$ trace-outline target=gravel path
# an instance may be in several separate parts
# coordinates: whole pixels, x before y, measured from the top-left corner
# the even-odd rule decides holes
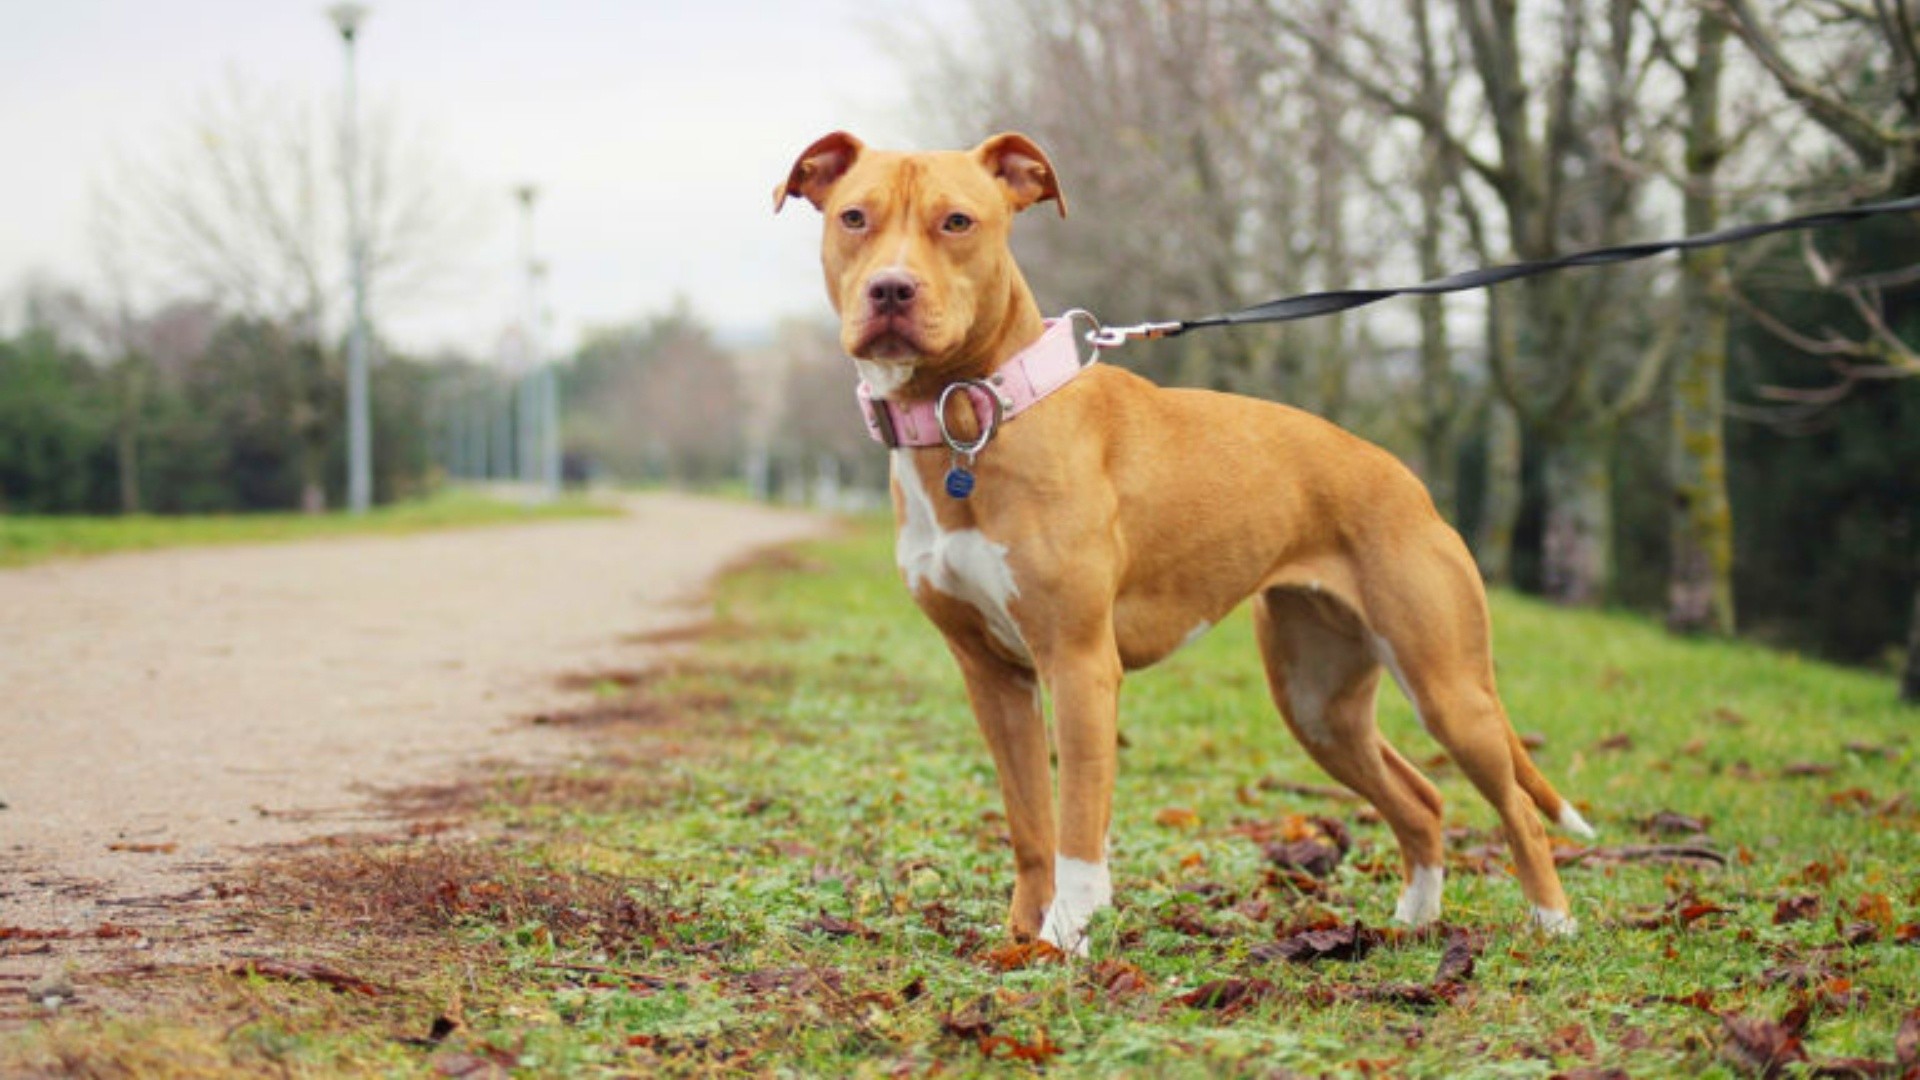
[[[248,849],[380,823],[374,792],[453,779],[462,769],[490,761],[547,764],[586,752],[578,737],[524,719],[563,700],[557,676],[645,661],[638,635],[703,617],[702,587],[721,566],[758,548],[820,532],[821,519],[737,503],[656,494],[632,499],[627,516],[373,538],[155,552],[0,571],[0,802],[0,926],[84,930],[198,887]]]

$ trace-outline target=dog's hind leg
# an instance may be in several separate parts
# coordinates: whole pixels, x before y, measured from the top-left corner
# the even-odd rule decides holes
[[[1369,801],[1389,824],[1401,849],[1405,885],[1395,912],[1396,920],[1418,926],[1439,917],[1443,871],[1440,795],[1433,785],[1401,757],[1376,729],[1375,700],[1381,669],[1357,617],[1330,600],[1285,588],[1267,590],[1255,598],[1255,626],[1274,701],[1302,746],[1329,775]]]

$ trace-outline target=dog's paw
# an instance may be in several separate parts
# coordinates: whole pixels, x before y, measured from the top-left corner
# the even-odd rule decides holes
[[[1065,856],[1056,856],[1054,898],[1046,914],[1039,937],[1071,956],[1084,957],[1089,956],[1088,927],[1095,912],[1111,905],[1111,880],[1106,863],[1091,863]]]
[[[1426,926],[1440,917],[1444,876],[1444,867],[1416,867],[1411,879],[1400,895],[1394,916],[1395,921],[1413,927]]]
[[[1570,914],[1542,908],[1535,908],[1532,913],[1531,920],[1532,925],[1541,932],[1549,936],[1560,937],[1569,937],[1577,935],[1579,930],[1578,922]]]

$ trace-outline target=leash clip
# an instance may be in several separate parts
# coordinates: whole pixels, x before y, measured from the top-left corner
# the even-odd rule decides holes
[[[1086,334],[1086,340],[1097,349],[1115,348],[1134,340],[1149,340],[1175,336],[1185,330],[1185,324],[1180,322],[1152,322],[1126,326],[1097,327]]]

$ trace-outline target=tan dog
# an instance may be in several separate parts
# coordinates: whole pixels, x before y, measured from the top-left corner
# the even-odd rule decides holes
[[[1375,695],[1384,668],[1401,686],[1426,726],[1500,815],[1535,922],[1553,932],[1574,928],[1537,809],[1575,833],[1592,831],[1539,773],[1510,726],[1495,688],[1486,600],[1473,560],[1417,479],[1390,454],[1309,414],[1277,404],[1217,393],[1161,388],[1112,366],[1092,365],[1015,419],[996,424],[973,387],[943,403],[948,436],[963,444],[986,437],[972,462],[944,445],[891,451],[899,564],[918,604],[947,638],[998,771],[1018,870],[1008,919],[1013,933],[1085,954],[1088,920],[1112,899],[1106,853],[1116,766],[1116,712],[1122,673],[1158,662],[1250,598],[1273,699],[1301,744],[1326,771],[1376,806],[1399,841],[1406,880],[1395,918],[1417,925],[1438,917],[1443,870],[1441,800],[1434,786],[1387,743],[1375,726]],[[844,341],[871,395],[903,408],[938,399],[948,387],[1004,373],[1046,327],[1007,245],[1013,214],[1044,200],[1066,206],[1049,160],[1027,137],[1003,133],[966,152],[882,153],[838,132],[808,147],[774,197],[802,196],[824,212],[823,268]],[[1041,689],[1053,701],[1059,780],[1057,818]],[[958,461],[977,489],[957,499],[941,486]]]

